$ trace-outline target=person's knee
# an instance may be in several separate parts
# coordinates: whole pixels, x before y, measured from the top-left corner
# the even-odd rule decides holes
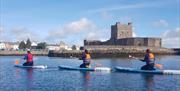
[[[26,61],[23,65],[23,66],[27,66],[27,65]]]
[[[33,62],[32,62],[28,65],[33,66]]]
[[[84,64],[82,64],[81,63],[80,68],[83,68],[84,66]]]
[[[141,70],[146,70],[146,65],[145,65],[141,67]]]

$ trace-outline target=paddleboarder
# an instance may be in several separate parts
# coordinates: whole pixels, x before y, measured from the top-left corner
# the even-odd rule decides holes
[[[25,60],[27,61],[22,65],[25,66],[33,66],[33,56],[30,51],[30,48],[29,50],[28,48],[27,53],[24,57],[24,61]]]
[[[80,66],[80,68],[89,68],[90,67],[91,57],[91,56],[87,49],[85,49],[85,50],[82,54],[82,58],[83,62]]]
[[[141,69],[142,70],[155,70],[154,65],[155,61],[155,57],[153,53],[150,52],[150,49],[147,49],[146,52],[144,59],[140,61],[146,62],[146,65],[142,66]]]

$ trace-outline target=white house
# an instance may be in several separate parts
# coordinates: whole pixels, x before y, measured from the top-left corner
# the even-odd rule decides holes
[[[13,49],[14,50],[20,49],[19,48],[19,43],[15,43],[12,45]]]
[[[80,50],[80,46],[76,46],[76,50]]]
[[[45,47],[49,50],[60,50],[60,49],[59,45],[55,44],[49,44]]]
[[[37,43],[33,42],[32,41],[31,46],[37,46]]]
[[[1,42],[0,45],[0,49],[11,50],[15,50],[19,49],[19,42]]]
[[[59,45],[60,49],[71,50],[73,49],[67,46],[69,45],[66,45],[62,40]]]
[[[0,43],[0,49],[6,49],[5,43],[1,42]]]
[[[15,50],[19,49],[19,42],[7,42],[7,45],[9,45],[9,48],[6,49],[9,49]]]
[[[36,49],[38,44],[36,42],[32,42],[31,45],[31,49]]]

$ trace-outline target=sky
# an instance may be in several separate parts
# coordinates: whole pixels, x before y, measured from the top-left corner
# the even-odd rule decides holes
[[[110,38],[111,29],[111,25],[113,25],[117,22],[122,22],[120,23],[127,24],[128,22],[132,22],[133,28],[133,37],[157,37],[162,38],[162,46],[169,48],[180,48],[180,0],[0,0],[0,41],[18,41],[27,40],[29,37],[31,41],[41,42],[45,42],[53,44],[58,44],[61,40],[70,45],[83,45],[83,39],[92,40],[100,40],[104,41]]]

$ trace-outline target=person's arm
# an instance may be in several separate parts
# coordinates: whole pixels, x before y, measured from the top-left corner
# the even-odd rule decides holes
[[[148,60],[148,56],[147,53],[144,57],[144,59],[139,59],[140,61],[145,62],[146,62],[147,58]]]
[[[145,62],[145,58],[143,59],[139,59],[140,61]]]
[[[85,60],[86,56],[86,54],[84,52],[82,55],[82,60]]]

